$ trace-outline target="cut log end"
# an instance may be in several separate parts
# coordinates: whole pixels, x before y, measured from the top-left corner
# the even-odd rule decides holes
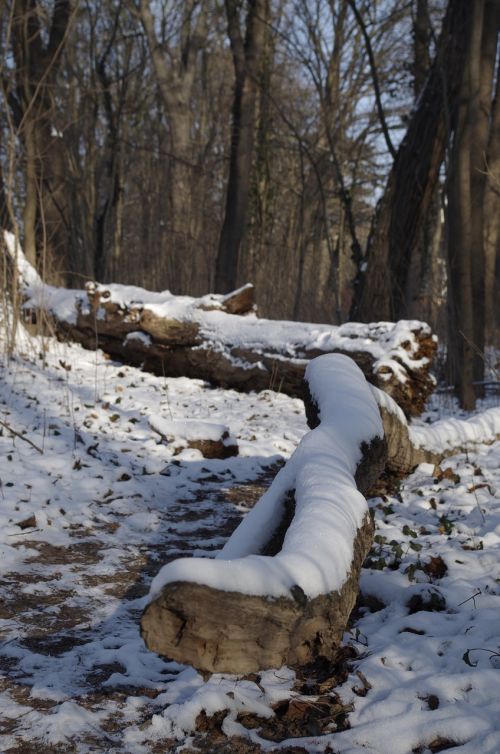
[[[291,589],[290,597],[273,598],[218,590],[201,584],[182,582],[170,582],[146,608],[141,619],[141,634],[148,648],[171,659],[190,664],[202,671],[215,672],[247,673],[284,665],[300,667],[323,656],[332,657],[338,648],[349,617],[357,598],[359,569],[371,545],[373,530],[372,518],[367,515],[355,538],[353,559],[349,573],[340,591],[308,599],[302,590]]]

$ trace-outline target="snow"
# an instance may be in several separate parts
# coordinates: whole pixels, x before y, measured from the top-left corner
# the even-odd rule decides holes
[[[439,452],[458,447],[466,448],[478,444],[491,442],[500,436],[500,408],[496,407],[483,412],[478,416],[474,416],[466,420],[452,418],[440,421],[431,426],[412,427],[410,437],[415,445]]]
[[[30,287],[37,287],[43,285],[41,279],[35,269],[29,264],[24,255],[15,235],[7,231],[3,231],[4,240],[7,252],[14,261],[19,270],[22,280]]]
[[[0,584],[0,751],[28,750],[118,754],[151,754],[192,747],[199,711],[228,710],[221,727],[225,734],[244,735],[267,751],[296,745],[313,754],[409,754],[414,750],[429,752],[435,741],[449,739],[453,754],[497,754],[500,750],[500,682],[498,617],[500,613],[500,441],[480,445],[489,430],[479,429],[471,449],[442,463],[453,472],[438,480],[431,464],[421,464],[395,494],[368,500],[376,525],[376,542],[361,575],[363,599],[344,640],[356,651],[347,680],[332,690],[346,704],[353,704],[348,730],[313,735],[304,725],[301,738],[286,738],[276,745],[237,719],[243,709],[270,720],[277,702],[303,698],[314,705],[317,697],[299,690],[295,673],[287,668],[269,669],[255,677],[216,675],[204,679],[194,670],[147,652],[139,634],[139,619],[154,575],[166,561],[190,554],[211,563],[248,507],[246,494],[273,476],[277,461],[291,457],[307,431],[301,402],[268,390],[258,395],[211,389],[198,380],[160,378],[110,361],[102,354],[51,340],[32,340],[20,329],[18,354],[0,359],[0,419],[44,450],[43,454],[1,427]],[[151,416],[179,422],[202,421],[227,426],[239,445],[239,456],[222,461],[174,456],[171,444],[162,443],[149,424]],[[462,416],[451,402],[439,396],[417,428],[437,429],[425,421],[438,414],[443,423]],[[444,610],[431,612],[408,607],[411,598],[428,599],[430,592],[442,597]],[[448,569],[439,577],[424,569],[439,556]],[[359,694],[359,671],[371,684],[365,696]],[[353,444],[359,437],[346,420],[342,430]],[[18,525],[34,514],[37,526],[23,529]],[[276,496],[290,483],[286,473],[281,475]],[[469,424],[482,427],[484,412],[477,412]],[[305,454],[324,453],[320,442]],[[369,597],[381,600],[377,610],[369,606]],[[498,399],[482,409],[498,411]],[[325,409],[328,424],[335,404]],[[310,437],[326,438],[315,430]]]
[[[350,358],[339,354],[328,354],[317,358],[307,366],[306,375],[312,395],[321,408],[321,425],[305,435],[287,464],[278,474],[270,488],[239,526],[216,559],[209,561],[197,558],[181,559],[166,565],[153,580],[150,597],[155,598],[166,584],[176,581],[185,581],[201,583],[217,589],[276,598],[282,596],[291,597],[290,589],[297,584],[309,598],[341,589],[351,568],[355,535],[368,511],[365,499],[357,489],[354,477],[361,455],[361,443],[383,436],[383,429],[377,405],[361,370]],[[282,518],[285,496],[288,491],[294,491],[296,506],[294,518],[286,533],[281,551],[273,557],[258,554]]]
[[[139,341],[143,343],[147,347],[151,346],[152,342],[152,337],[142,331],[134,331],[127,334],[124,340],[124,345],[126,345],[131,341]]]

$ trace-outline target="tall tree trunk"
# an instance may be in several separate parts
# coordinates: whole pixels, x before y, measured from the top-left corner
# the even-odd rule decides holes
[[[475,398],[473,380],[481,382],[484,371],[484,284],[485,274],[484,251],[484,200],[486,160],[490,122],[491,103],[497,44],[496,9],[484,0],[473,2],[473,13],[466,53],[466,65],[462,88],[458,122],[453,141],[449,182],[448,222],[449,226],[450,296],[452,301],[450,326],[452,330],[450,342],[454,347],[449,356],[454,360],[455,382],[461,404],[467,409],[474,408]]]
[[[271,100],[270,96],[275,52],[274,37],[269,33],[265,32],[257,75],[257,93],[254,155],[251,177],[251,184],[248,209],[247,232],[242,236],[239,254],[239,274],[245,279],[256,283],[263,266],[269,274],[267,261],[264,257],[267,239],[271,233],[275,212],[277,208],[273,202],[270,141],[272,125]]]
[[[236,287],[240,249],[248,218],[249,203],[252,180],[258,94],[258,78],[260,58],[264,50],[269,8],[269,0],[249,0],[246,27],[245,39],[242,39],[239,12],[239,2],[235,0],[226,0],[225,4],[235,73],[235,85],[233,105],[229,174],[227,187],[225,215],[220,237],[216,265],[215,288],[217,292],[228,292]]]
[[[378,206],[368,243],[365,264],[361,267],[356,281],[352,317],[360,320],[400,318],[406,314],[405,289],[410,260],[419,241],[422,227],[430,205],[448,143],[450,130],[455,122],[465,57],[464,52],[474,4],[466,0],[449,0],[436,56],[416,107],[411,116],[407,132],[399,148],[387,182],[384,194]]]
[[[475,407],[475,394],[473,386],[473,344],[474,338],[471,263],[472,226],[470,211],[471,202],[470,161],[470,132],[467,127],[467,102],[468,86],[465,82],[451,153],[448,183],[448,240],[449,280],[448,301],[449,307],[448,364],[461,406],[468,411]]]
[[[439,183],[436,188],[420,233],[419,239],[411,258],[406,283],[404,295],[407,317],[416,319],[428,317],[428,306],[426,311],[426,306],[432,286],[431,278],[433,267],[432,255],[436,250],[435,238],[440,226],[440,208]],[[431,64],[429,48],[431,33],[428,0],[416,0],[413,19],[413,62],[412,66],[414,97],[416,103],[425,83]]]
[[[57,132],[53,123],[56,107],[53,92],[55,77],[59,66],[71,19],[71,2],[67,0],[55,0],[46,42],[40,19],[44,13],[35,0],[15,0],[13,16],[13,50],[16,69],[16,93],[10,96],[14,118],[24,147],[25,159],[26,192],[24,212],[24,224],[25,244],[28,258],[33,261],[43,253],[42,261],[47,277],[57,281],[65,280],[70,260],[70,238],[68,210],[68,195],[65,179],[66,174],[63,135]]]
[[[487,2],[476,2],[472,41],[470,55],[470,84],[469,109],[470,113],[471,183],[471,223],[472,227],[471,254],[472,289],[474,320],[473,334],[474,340],[474,359],[473,370],[475,383],[481,383],[484,377],[485,314],[485,262],[484,229],[485,216],[484,209],[488,146],[498,31],[496,23],[497,3]],[[483,389],[478,385],[475,392],[480,395]],[[481,13],[481,4],[485,5]]]
[[[476,252],[480,247],[482,252],[478,265],[473,269],[475,320],[475,342],[479,350],[476,354],[474,369],[475,380],[481,380],[484,373],[484,359],[482,355],[487,341],[493,334],[494,303],[493,294],[495,259],[498,248],[500,225],[500,108],[499,98],[500,86],[499,78],[500,69],[497,64],[498,38],[500,27],[500,5],[494,0],[487,0],[485,7],[480,76],[479,115],[474,135],[475,145],[475,173],[472,177],[474,190],[478,193],[473,197],[472,213],[477,223],[475,242]]]
[[[206,41],[208,4],[202,2],[196,15],[196,0],[186,0],[182,7],[183,18],[178,44],[175,48],[167,42],[163,43],[158,39],[149,0],[140,0],[140,14],[150,50],[160,92],[168,117],[171,148],[169,205],[170,229],[174,240],[175,258],[171,267],[175,276],[174,287],[186,290],[191,282],[191,274],[185,258],[195,252],[200,241],[195,232],[199,225],[195,216],[202,210],[193,200],[196,175],[196,161],[194,152],[192,134],[195,117],[192,106],[198,57]]]
[[[495,270],[497,261],[500,257],[500,64],[497,64],[496,79],[496,90],[492,108],[488,150],[487,155],[487,172],[484,207],[485,224],[484,231],[485,257],[485,334],[486,342],[490,344],[494,342],[495,323],[495,311],[499,311],[498,301],[495,295]],[[497,14],[497,30],[498,28],[500,14]]]

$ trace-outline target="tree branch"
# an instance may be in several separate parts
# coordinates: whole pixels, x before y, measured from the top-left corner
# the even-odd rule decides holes
[[[373,84],[376,104],[378,114],[384,138],[388,149],[393,159],[396,158],[397,151],[394,146],[391,139],[384,112],[381,99],[381,95],[377,69],[372,46],[371,41],[362,17],[356,5],[355,0],[347,0],[348,3],[355,17],[364,39],[369,61],[370,70]]]

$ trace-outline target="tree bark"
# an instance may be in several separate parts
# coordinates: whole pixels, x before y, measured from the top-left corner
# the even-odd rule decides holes
[[[141,619],[141,633],[149,649],[182,663],[187,663],[203,671],[214,672],[246,673],[283,665],[299,667],[315,661],[319,657],[334,658],[356,599],[360,569],[372,541],[373,524],[368,513],[352,534],[352,559],[338,591],[326,591],[310,599],[298,584],[289,587],[289,594],[272,598],[259,592],[227,591],[204,582],[205,577],[202,571],[193,579],[192,560],[183,559],[174,564],[176,577],[183,574],[185,580],[168,578],[173,574],[164,572],[164,585],[146,608]],[[384,469],[398,480],[407,475],[421,462],[437,463],[456,452],[465,452],[477,442],[493,442],[500,437],[498,412],[483,415],[474,428],[474,418],[458,429],[454,419],[446,433],[446,421],[437,423],[441,427],[433,434],[432,426],[420,430],[432,443],[439,436],[445,448],[431,450],[416,443],[399,407],[379,390],[368,396],[359,391],[356,383],[356,406],[348,404],[352,396],[342,393],[343,407],[352,411],[353,421],[359,421],[356,410],[370,417],[371,399],[375,398],[383,425],[382,438],[374,428],[372,438],[365,437],[355,475],[357,489],[367,496]],[[253,520],[262,520],[263,505],[272,507],[281,499],[281,517],[277,527],[251,535],[252,546],[246,545],[253,523],[244,522],[215,561],[211,573],[223,575],[229,567],[249,576],[253,568],[269,569],[269,581],[280,568],[280,557],[303,557],[292,547],[297,541],[297,527],[304,523],[304,517],[296,522],[295,490],[286,488],[278,474]],[[322,456],[313,474],[306,454],[299,455],[324,419],[330,441],[336,448],[335,419],[339,415],[322,401],[322,394],[313,396],[306,376],[304,401],[308,423],[313,432],[306,436],[289,462],[293,472],[286,479],[294,478],[297,492],[301,488],[300,510],[308,511],[308,491],[313,502],[305,536],[310,536],[312,523],[318,527],[317,534],[325,535],[324,528],[333,499],[323,492],[320,507],[314,507],[314,491],[302,479],[316,479],[321,463],[326,476],[333,458],[336,467],[349,474],[343,465],[349,454],[348,443],[339,455],[322,444]],[[331,381],[326,387],[322,373],[323,398],[342,390],[342,382]],[[241,551],[242,537],[245,545]]]
[[[478,29],[472,41],[471,58],[471,77],[470,81],[471,97],[469,102],[471,138],[471,199],[472,251],[471,261],[472,275],[472,293],[474,317],[473,327],[474,339],[473,374],[476,385],[476,395],[483,395],[481,382],[484,378],[485,318],[485,198],[487,167],[487,158],[497,47],[498,27],[497,23],[498,3],[485,2],[482,14],[479,13],[480,3],[476,4],[477,23]]]
[[[441,226],[441,201],[439,181],[438,181],[411,258],[407,276],[404,297],[408,317],[425,319],[435,327],[435,319],[432,315],[433,293],[433,276],[436,255],[439,250],[439,241]],[[431,66],[430,49],[431,32],[428,0],[416,0],[412,26],[413,40],[413,57],[412,68],[414,97],[416,103],[425,84]]]
[[[485,339],[488,344],[493,344],[496,323],[495,314],[499,307],[495,297],[495,273],[496,261],[500,256],[500,64],[497,63],[494,78],[496,82],[494,96],[491,108],[489,138],[486,156],[484,198],[484,243],[485,265],[484,293]],[[490,34],[494,31],[498,35],[500,23],[500,10],[497,3],[487,3],[486,11],[490,28]]]
[[[63,135],[56,132],[53,120],[56,107],[52,90],[71,21],[72,9],[70,0],[55,0],[47,41],[43,41],[43,32],[40,21],[43,13],[34,0],[16,0],[14,5],[12,38],[16,72],[16,94],[11,93],[12,114],[24,146],[26,165],[26,195],[24,213],[25,244],[28,258],[33,264],[36,260],[44,271],[46,277],[59,282],[66,280],[70,257],[69,207],[65,180],[66,172],[64,156]]]
[[[468,409],[474,406],[476,393],[480,395],[484,369],[485,323],[485,202],[487,155],[491,117],[492,90],[496,59],[498,29],[496,4],[478,0],[473,6],[473,16],[467,45],[465,49],[466,65],[462,88],[459,115],[452,146],[448,194],[449,255],[451,312],[450,325],[450,365],[454,371],[454,379],[461,404]]]
[[[382,197],[379,203],[368,242],[365,265],[360,269],[356,280],[352,318],[362,321],[377,319],[398,319],[405,316],[406,304],[404,296],[408,271],[412,256],[419,241],[422,226],[430,205],[456,115],[465,59],[464,52],[474,4],[466,0],[449,0],[436,56],[416,107],[411,116],[406,134],[399,148]]]
[[[215,288],[217,292],[226,293],[236,287],[237,281],[240,248],[248,220],[249,203],[252,178],[258,96],[258,78],[260,58],[264,50],[268,19],[269,5],[268,0],[249,0],[246,22],[246,33],[244,41],[240,31],[239,3],[235,0],[225,0],[229,35],[233,57],[235,76],[229,173],[226,196],[225,216],[220,237],[216,263]]]
[[[202,3],[196,16],[196,3],[191,0],[182,4],[183,17],[178,46],[174,49],[168,42],[163,43],[157,36],[154,19],[149,0],[140,0],[139,11],[151,54],[159,89],[168,117],[171,152],[170,168],[169,223],[175,242],[175,258],[171,267],[176,278],[176,289],[189,290],[191,282],[191,266],[186,263],[186,258],[193,258],[199,244],[199,221],[201,206],[196,206],[194,199],[197,174],[197,160],[194,147],[193,132],[196,116],[192,108],[197,69],[197,61],[207,37],[207,3]]]
[[[469,93],[468,76],[464,82],[457,124],[452,145],[448,183],[448,249],[449,283],[448,299],[449,305],[449,335],[448,362],[461,406],[468,411],[475,407],[475,393],[473,385],[473,349],[474,341],[471,258],[472,227],[470,210],[471,204],[471,167],[470,136],[467,126],[467,105]]]

